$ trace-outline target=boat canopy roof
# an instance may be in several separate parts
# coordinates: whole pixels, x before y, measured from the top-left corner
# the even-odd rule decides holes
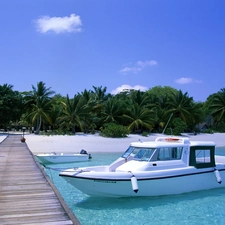
[[[170,136],[172,137],[157,137],[155,141],[143,142],[132,142],[130,145],[134,147],[148,147],[153,148],[169,146],[185,146],[183,145],[190,146],[215,146],[215,144],[214,142],[206,141],[190,141],[190,139],[186,137],[179,137],[173,136],[175,137]]]

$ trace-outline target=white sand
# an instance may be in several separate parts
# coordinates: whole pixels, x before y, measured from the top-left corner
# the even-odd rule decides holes
[[[140,139],[143,141],[151,139],[152,141],[156,138],[150,138],[144,137],[137,135],[130,135],[126,138],[105,138],[98,135],[84,134],[77,134],[74,136],[49,136],[29,135],[25,135],[26,141],[30,149],[34,154],[38,153],[55,152],[74,153],[78,153],[81,149],[85,149],[88,153],[95,152],[124,152],[128,147],[131,142],[137,141]]]
[[[81,149],[85,149],[88,153],[99,152],[124,152],[128,147],[131,142],[135,142],[140,140],[143,141],[153,141],[157,136],[161,136],[161,134],[153,134],[148,137],[144,137],[140,135],[130,135],[126,138],[106,138],[102,137],[97,134],[93,135],[89,134],[77,134],[74,136],[57,136],[59,135],[52,136],[38,135],[30,134],[26,134],[25,136],[27,144],[29,148],[34,154],[52,152],[56,152],[61,153],[59,152],[70,153],[78,153]],[[217,147],[225,147],[225,133],[216,133],[212,134],[184,135],[189,137],[191,141],[211,141],[215,142]],[[0,135],[0,142],[6,138],[6,135]]]
[[[140,140],[143,141],[150,141],[154,140],[158,136],[162,136],[159,134],[153,134],[148,137],[144,137],[140,135],[130,135],[126,138],[105,138],[100,136],[96,134],[95,135],[87,134],[77,134],[74,136],[48,136],[29,134],[31,135],[25,135],[27,145],[34,154],[41,153],[51,152],[78,153],[81,149],[85,149],[88,153],[99,152],[124,152],[128,147],[131,142],[135,142]],[[187,135],[191,141],[211,141],[215,142],[217,147],[225,147],[225,133],[217,133],[213,134],[205,134],[191,135]]]

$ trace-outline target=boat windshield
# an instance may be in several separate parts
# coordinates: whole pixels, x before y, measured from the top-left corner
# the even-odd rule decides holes
[[[152,153],[154,153],[156,149],[154,148],[143,148],[130,146],[122,156],[124,158],[132,157],[134,160],[143,161],[150,161],[153,155],[155,155]]]
[[[162,161],[173,160],[177,160],[181,159],[182,155],[183,147],[171,147],[153,148],[146,148],[136,147],[130,146],[122,156],[124,158],[132,158],[132,160],[145,161]]]

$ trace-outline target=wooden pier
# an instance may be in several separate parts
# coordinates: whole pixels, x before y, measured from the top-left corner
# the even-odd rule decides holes
[[[20,141],[21,135],[9,135],[0,145],[0,225],[52,225],[80,225],[79,221],[68,207],[57,190],[36,160],[26,144]]]

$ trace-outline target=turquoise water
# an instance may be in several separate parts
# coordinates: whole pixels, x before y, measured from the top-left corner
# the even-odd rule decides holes
[[[67,203],[82,225],[133,225],[140,224],[145,225],[149,224],[154,225],[172,225],[176,224],[183,225],[220,225],[225,224],[225,188],[221,188],[212,190],[188,193],[186,194],[155,197],[123,198],[97,198],[89,197],[78,190],[66,182],[59,176],[59,170],[67,168],[76,167],[96,165],[105,165],[109,164],[119,157],[122,154],[114,153],[92,153],[93,159],[89,162],[85,162],[73,164],[64,164],[48,166],[53,169],[46,169],[47,173]],[[217,148],[216,151],[218,155],[225,155],[225,148]]]

